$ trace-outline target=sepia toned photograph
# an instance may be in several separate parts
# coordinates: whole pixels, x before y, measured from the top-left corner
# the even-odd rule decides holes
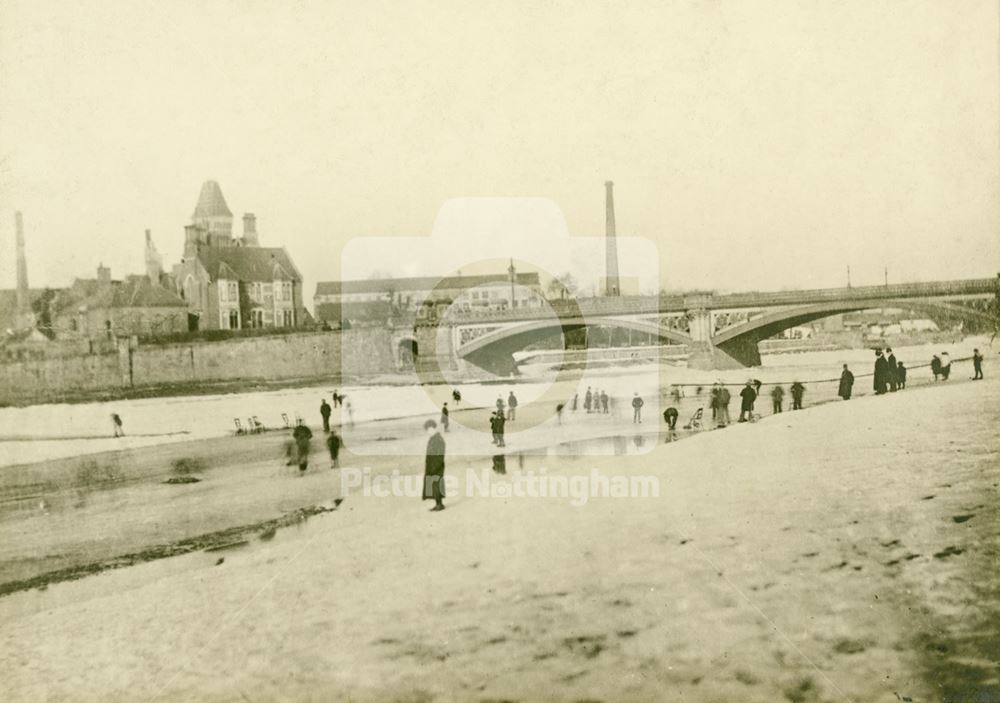
[[[693,703],[1000,703],[1000,5],[994,0],[173,0],[0,1],[0,702],[16,702]]]

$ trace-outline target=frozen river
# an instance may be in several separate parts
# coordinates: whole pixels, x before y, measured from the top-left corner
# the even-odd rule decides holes
[[[234,417],[245,423],[250,416],[256,416],[268,427],[284,427],[283,413],[293,423],[298,416],[314,427],[320,424],[319,405],[322,398],[330,400],[334,385],[320,385],[311,387],[258,392],[0,408],[0,465],[10,465],[161,443],[222,436],[234,432]],[[765,355],[762,368],[725,371],[698,371],[679,366],[650,363],[620,368],[589,368],[575,385],[582,398],[588,386],[604,390],[625,405],[636,391],[644,396],[646,417],[658,416],[660,391],[671,384],[689,384],[684,395],[693,396],[696,385],[708,385],[717,380],[739,384],[751,376],[764,382],[789,383],[797,379],[808,386],[807,402],[834,397],[836,383],[817,381],[838,378],[842,364],[848,363],[858,378],[855,388],[858,394],[870,392],[871,379],[859,377],[872,371],[872,353],[865,349]],[[425,415],[436,416],[442,402],[450,399],[451,386],[355,386],[335,388],[348,397],[354,422],[361,424],[382,419]],[[517,384],[475,383],[459,385],[464,405],[492,406],[497,397],[514,389],[522,406],[537,400],[551,388],[552,372],[535,366]],[[927,364],[933,352],[948,351],[953,359],[970,356],[974,347],[987,348],[986,338],[970,337],[957,344],[896,348],[896,357],[911,368]],[[122,416],[127,437],[113,439],[110,413]],[[574,390],[572,382],[563,382],[559,397],[570,398]],[[911,371],[912,382],[929,375],[926,368]],[[956,374],[967,373],[968,362],[956,365]],[[346,409],[341,410],[344,422],[348,421]]]

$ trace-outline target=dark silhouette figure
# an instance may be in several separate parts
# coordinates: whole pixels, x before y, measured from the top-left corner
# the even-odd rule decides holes
[[[112,413],[111,418],[113,426],[114,437],[123,437],[125,434],[123,428],[123,422],[120,416],[116,413]]]
[[[978,349],[974,349],[974,353],[972,358],[973,362],[974,372],[973,380],[981,380],[984,378],[982,368],[983,357],[980,353]]]
[[[792,409],[794,410],[798,410],[802,409],[802,401],[805,389],[804,385],[797,381],[795,381],[790,387],[793,402]]]
[[[600,396],[600,400],[603,414],[609,413],[609,397],[606,391],[601,391]]]
[[[584,408],[588,414],[591,410],[593,401],[593,395],[590,387],[587,388],[584,399]]]
[[[880,395],[887,392],[888,376],[888,365],[887,361],[883,355],[881,350],[877,350],[874,368],[873,389],[876,395]]]
[[[753,405],[756,398],[756,392],[751,381],[747,381],[740,393],[741,399],[741,411],[738,422],[742,423],[752,418]]]
[[[940,357],[936,354],[934,354],[931,361],[930,365],[933,376],[935,381],[938,381],[942,373],[942,365]]]
[[[331,407],[324,398],[321,402],[320,411],[322,420],[323,432],[330,432],[330,423]]]
[[[887,380],[890,393],[897,390],[898,383],[896,375],[897,367],[897,360],[892,351],[892,349],[887,347],[886,350],[887,355],[886,359],[887,365]]]
[[[854,375],[848,368],[847,364],[844,363],[837,394],[844,400],[848,400],[851,398],[854,381]]]
[[[441,424],[445,432],[449,431],[450,416],[448,406],[445,401],[442,406],[440,417]]]
[[[907,370],[902,362],[898,362],[896,372],[896,377],[897,387],[900,389],[905,389],[906,385]]]
[[[339,467],[339,452],[343,445],[342,440],[335,430],[329,433],[326,441],[331,461],[331,467],[335,468]]]
[[[496,416],[496,431],[498,442],[498,446],[503,447],[505,446],[505,425],[506,421],[503,412],[498,412]]]
[[[669,430],[675,430],[679,414],[677,409],[672,406],[665,409],[663,416]]]
[[[508,412],[507,419],[510,421],[514,421],[516,418],[516,410],[518,406],[518,401],[512,390],[509,394],[507,402],[508,408]]]
[[[460,403],[462,398],[460,391],[456,389],[452,391],[452,396],[453,400],[456,404],[456,405]]]
[[[427,420],[424,425],[425,430],[429,437],[426,448],[424,481],[422,497],[423,500],[433,499],[435,504],[431,511],[439,511],[444,510],[443,499],[445,495],[444,481],[446,444],[442,436],[437,430],[437,424],[432,420]]]
[[[293,431],[293,438],[295,443],[296,455],[296,460],[299,466],[300,474],[305,472],[308,466],[310,450],[310,441],[313,435],[310,429],[305,424],[298,424]]]
[[[784,390],[780,385],[776,385],[771,391],[772,407],[772,411],[774,414],[778,414],[782,412],[783,401],[784,397]]]
[[[941,366],[941,372],[942,380],[948,380],[950,375],[951,363],[950,357],[948,352],[942,352],[940,356]]]

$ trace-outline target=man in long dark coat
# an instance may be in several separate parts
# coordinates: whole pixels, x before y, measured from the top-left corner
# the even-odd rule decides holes
[[[308,466],[310,450],[310,441],[312,437],[312,431],[305,425],[300,423],[293,429],[293,438],[295,443],[296,455],[296,460],[299,466],[300,474],[305,472]]]
[[[496,416],[496,436],[498,441],[497,444],[500,447],[505,447],[505,442],[504,436],[505,430],[505,423],[506,421],[505,416],[502,412],[498,412]]]
[[[890,392],[895,392],[898,386],[897,379],[897,361],[891,348],[887,347],[886,350],[887,355],[886,359],[887,363],[887,380]]]
[[[443,499],[445,495],[444,477],[446,445],[443,438],[437,429],[437,423],[433,420],[427,420],[423,426],[429,437],[426,449],[424,482],[422,500],[433,499],[436,505],[430,510],[435,511],[444,510]]]
[[[752,414],[754,402],[756,398],[756,392],[751,381],[747,381],[740,394],[741,398],[741,413],[738,422],[745,422],[749,419],[752,419]]]
[[[874,367],[873,390],[878,395],[886,393],[888,378],[888,363],[883,355],[881,350],[876,350],[876,359]]]
[[[848,365],[844,363],[838,389],[838,395],[844,400],[849,400],[851,397],[854,380],[854,374],[848,369]]]
[[[804,385],[796,380],[790,387],[793,402],[792,407],[793,410],[798,410],[802,409],[802,402],[805,389]]]
[[[320,408],[320,412],[322,420],[323,432],[330,432],[330,426],[331,406],[327,403],[325,399],[322,399]]]

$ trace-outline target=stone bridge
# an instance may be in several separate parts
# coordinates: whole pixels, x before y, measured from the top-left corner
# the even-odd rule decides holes
[[[483,314],[455,313],[449,309],[442,319],[417,323],[412,339],[400,337],[413,351],[426,359],[425,351],[454,368],[462,360],[501,376],[515,371],[513,353],[552,335],[589,327],[622,328],[657,336],[667,344],[686,345],[690,350],[689,365],[699,368],[729,368],[760,365],[757,343],[792,327],[807,324],[823,317],[875,308],[903,308],[995,325],[1000,304],[999,278],[830,289],[771,292],[592,298],[550,301],[548,307]],[[418,337],[422,338],[424,349],[418,351]]]

